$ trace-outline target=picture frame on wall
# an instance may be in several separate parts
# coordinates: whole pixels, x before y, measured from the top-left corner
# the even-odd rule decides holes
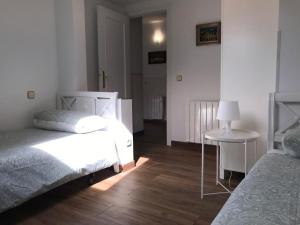
[[[151,64],[165,64],[167,60],[167,56],[166,51],[156,51],[154,52],[149,52],[148,55],[148,63]]]
[[[221,22],[212,22],[214,23],[210,23],[200,24],[196,26],[196,45],[199,46],[214,44],[220,44],[221,42]]]

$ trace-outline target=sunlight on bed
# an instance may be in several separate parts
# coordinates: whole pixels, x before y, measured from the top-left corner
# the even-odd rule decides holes
[[[140,157],[136,163],[136,167],[128,171],[120,173],[114,176],[108,178],[92,186],[91,188],[94,189],[102,191],[106,191],[108,190],[118,183],[127,176],[134,171],[138,169],[143,166],[143,165],[149,161],[149,158],[141,157]]]
[[[105,119],[101,117],[95,115],[91,115],[91,116],[84,117],[79,119],[74,125],[74,129],[76,133],[85,133],[94,132],[98,130],[101,130],[107,127],[108,125],[108,120]]]
[[[118,121],[111,120],[108,127],[104,130],[83,134],[72,134],[70,133],[66,136],[50,140],[31,146],[33,148],[44,152],[55,158],[56,160],[69,168],[77,174],[81,175],[85,175],[96,172],[102,169],[110,167],[118,162],[122,164],[133,161],[133,149],[132,134],[126,127],[126,126]],[[117,183],[132,171],[121,173],[109,179],[102,182],[95,187],[99,190],[107,190]],[[149,159],[145,158],[140,158],[137,164],[137,169]],[[85,120],[80,121],[85,125]],[[81,127],[80,123],[78,123],[78,127]]]
[[[72,169],[72,170],[80,172],[79,170],[86,167],[86,166],[95,164],[100,160],[105,158],[109,159],[113,159],[116,155],[114,142],[112,138],[104,132],[96,132],[88,134],[76,134],[67,136],[62,138],[58,138],[53,140],[40,143],[31,147],[38,149],[47,153],[63,163]]]

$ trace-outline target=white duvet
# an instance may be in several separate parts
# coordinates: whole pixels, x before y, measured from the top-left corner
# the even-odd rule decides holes
[[[40,130],[38,129],[26,129],[16,132],[0,133],[0,212],[16,206],[38,195],[46,192],[62,184],[74,179],[111,166],[119,162],[117,151],[115,138],[107,131],[99,131],[87,134],[76,134],[61,132]]]

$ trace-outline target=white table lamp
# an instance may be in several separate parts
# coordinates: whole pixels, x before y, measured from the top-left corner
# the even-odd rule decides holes
[[[226,123],[225,126],[226,131],[229,132],[231,131],[231,122],[235,120],[239,120],[240,118],[240,116],[239,105],[237,101],[220,101],[217,115],[216,119],[227,122]]]

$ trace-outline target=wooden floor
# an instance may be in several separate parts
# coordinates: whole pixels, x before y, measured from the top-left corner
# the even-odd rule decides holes
[[[176,147],[170,148],[163,145],[149,143],[144,141],[144,137],[136,138],[137,167],[128,172],[115,175],[111,169],[99,172],[96,183],[92,186],[86,185],[86,178],[77,180],[30,201],[19,207],[0,215],[0,225],[21,224],[26,225],[39,224],[54,225],[58,224],[121,225],[142,225],[159,224],[174,225],[178,224],[187,225],[210,224],[227,199],[228,195],[210,196],[201,201],[200,194],[200,180],[201,156],[200,151],[186,149],[182,147]],[[207,191],[213,191],[220,190],[215,185],[215,155],[212,147],[208,147],[206,157],[206,183],[205,187]]]

